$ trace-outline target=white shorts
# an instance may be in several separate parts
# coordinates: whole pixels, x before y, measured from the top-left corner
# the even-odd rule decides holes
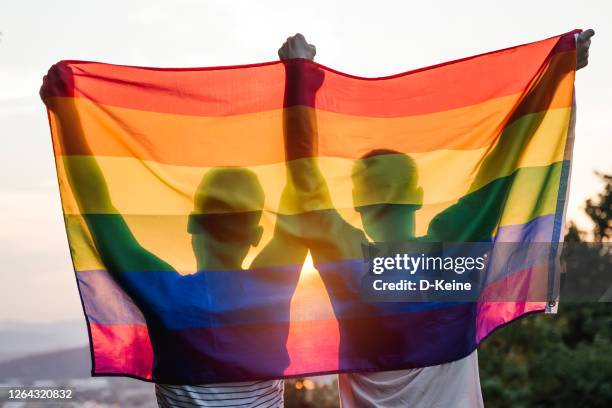
[[[415,408],[479,408],[484,407],[479,377],[477,350],[460,360],[436,366],[414,369],[380,372],[343,374],[339,375],[339,388],[341,408],[402,408],[406,407]]]

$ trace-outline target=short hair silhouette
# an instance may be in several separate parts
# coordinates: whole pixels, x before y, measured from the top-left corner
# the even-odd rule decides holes
[[[377,204],[420,204],[421,199],[418,186],[418,169],[414,159],[403,153],[388,149],[377,149],[369,152],[356,161],[352,169],[353,191],[353,199],[355,207]]]
[[[189,218],[188,231],[193,234],[200,234],[205,233],[221,240],[234,241],[242,241],[245,236],[250,234],[252,230],[258,227],[261,217],[264,204],[264,192],[256,174],[252,171],[244,168],[234,167],[236,168],[216,168],[209,171],[204,175],[195,193],[194,200],[194,210]]]

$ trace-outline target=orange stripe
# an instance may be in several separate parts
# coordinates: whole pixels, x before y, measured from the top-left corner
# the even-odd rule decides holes
[[[285,162],[282,109],[221,118],[164,114],[100,105],[78,98],[54,98],[49,100],[52,111],[50,117],[56,155],[86,155],[128,157],[168,164],[188,166],[249,166]],[[442,149],[471,150],[489,146],[495,143],[509,119],[509,113],[518,110],[524,113],[571,106],[573,87],[573,71],[557,73],[559,86],[551,88],[548,81],[539,82],[549,86],[535,86],[525,100],[522,93],[487,101],[477,105],[427,115],[397,118],[378,118],[350,116],[317,110],[318,144],[318,156],[358,159],[373,149],[387,148],[406,153],[420,153]],[[293,107],[293,111],[311,108]]]

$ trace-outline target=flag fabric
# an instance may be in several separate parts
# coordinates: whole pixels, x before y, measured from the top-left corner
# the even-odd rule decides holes
[[[363,245],[386,236],[438,242],[557,242],[561,241],[573,142],[573,87],[576,57],[574,31],[549,39],[382,78],[359,78],[301,59],[240,66],[201,68],[147,68],[78,61],[61,61],[51,68],[40,91],[48,110],[65,223],[78,287],[88,327],[92,356],[92,375],[120,375],[169,384],[194,384],[290,377],[299,375],[421,367],[453,361],[470,354],[492,331],[527,313],[545,311],[547,302],[517,298],[511,302],[487,297],[487,293],[522,290],[534,282],[528,273],[511,273],[487,283],[480,302],[443,302],[368,304],[359,297],[359,282],[363,272]]]

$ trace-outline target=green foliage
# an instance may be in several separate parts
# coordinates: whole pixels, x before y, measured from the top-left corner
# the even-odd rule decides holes
[[[596,173],[606,184],[604,191],[598,195],[597,202],[589,198],[586,202],[586,206],[585,210],[587,214],[591,219],[595,225],[593,233],[596,241],[605,241],[612,237],[612,174],[604,174]]]
[[[494,334],[479,349],[481,380],[486,407],[612,407],[612,306],[607,303],[592,304],[570,304],[561,306],[558,315],[527,316]]]

